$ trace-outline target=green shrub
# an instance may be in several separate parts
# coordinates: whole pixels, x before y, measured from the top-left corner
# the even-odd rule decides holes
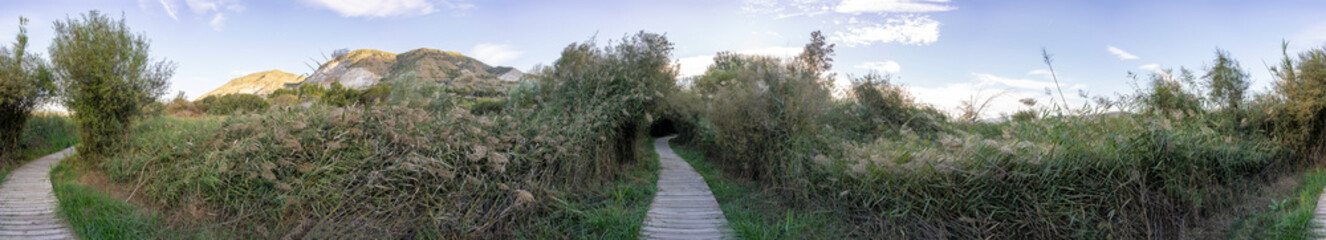
[[[1326,47],[1307,50],[1299,54],[1297,59],[1292,59],[1286,51],[1284,58],[1276,71],[1278,79],[1275,83],[1277,98],[1283,101],[1283,105],[1274,108],[1274,123],[1278,135],[1301,151],[1315,157],[1326,151],[1326,125],[1326,79]],[[1282,48],[1287,49],[1287,41]]]
[[[672,64],[671,53],[673,46],[663,35],[640,32],[623,39],[620,44],[599,48],[592,42],[574,43],[564,49],[560,58],[549,67],[541,70],[536,74],[540,92],[538,98],[542,99],[536,108],[561,117],[585,117],[599,120],[602,124],[589,131],[610,139],[617,155],[612,158],[627,161],[637,158],[634,147],[638,144],[648,127],[661,110],[663,99],[676,91],[676,70]]]
[[[507,101],[503,99],[485,98],[478,98],[470,108],[472,114],[480,115],[484,115],[501,112],[505,107]]]
[[[254,112],[266,110],[270,105],[266,100],[259,96],[251,94],[229,94],[218,96],[209,96],[198,100],[196,103],[200,109],[208,114],[215,115],[228,115],[239,112]]]
[[[27,19],[20,17],[17,39],[12,48],[6,47],[0,47],[0,165],[10,164],[12,160],[18,160],[21,156],[15,154],[20,152],[20,136],[24,134],[24,128],[29,120],[32,110],[50,96],[52,90],[52,76],[43,60],[35,55],[27,54],[27,40],[26,27]]]
[[[55,36],[51,43],[50,55],[57,82],[61,89],[59,93],[66,107],[73,112],[75,121],[79,125],[81,142],[79,146],[80,160],[96,162],[103,156],[113,152],[129,135],[134,118],[140,114],[144,104],[155,101],[163,93],[176,66],[170,61],[155,61],[150,57],[148,40],[143,35],[134,33],[129,30],[123,19],[115,20],[94,10],[77,19],[54,22]]]

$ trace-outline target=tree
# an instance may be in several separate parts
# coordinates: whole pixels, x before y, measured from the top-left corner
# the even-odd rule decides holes
[[[116,20],[94,10],[77,19],[54,22],[56,36],[49,49],[57,84],[60,88],[59,95],[65,106],[72,111],[75,122],[79,125],[81,144],[78,150],[83,156],[95,159],[102,155],[111,153],[118,144],[127,138],[133,118],[140,113],[142,104],[154,101],[163,94],[168,84],[167,80],[173,75],[175,67],[173,62],[152,59],[149,55],[149,42],[144,35],[131,32],[123,19]]]
[[[1206,85],[1210,89],[1209,96],[1212,101],[1227,109],[1238,109],[1240,103],[1244,99],[1244,95],[1250,84],[1248,80],[1249,75],[1242,69],[1237,61],[1230,58],[1228,52],[1217,48],[1216,55],[1213,64],[1202,78],[1206,80]]]
[[[33,108],[50,95],[51,83],[50,74],[42,60],[38,56],[27,54],[26,18],[20,17],[19,22],[19,32],[12,48],[0,47],[0,163],[14,159],[19,149],[19,142],[25,125]]]

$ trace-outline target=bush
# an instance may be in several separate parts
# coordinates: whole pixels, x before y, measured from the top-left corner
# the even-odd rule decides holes
[[[473,104],[470,108],[472,114],[480,115],[484,115],[501,112],[505,107],[507,101],[503,99],[485,98],[478,98]]]
[[[56,79],[61,89],[59,93],[66,107],[73,112],[75,121],[79,124],[81,142],[78,151],[82,159],[94,162],[113,151],[127,138],[134,118],[140,114],[144,104],[155,101],[164,91],[175,68],[173,63],[166,61],[154,61],[149,55],[148,41],[143,35],[132,33],[123,20],[115,20],[94,10],[80,18],[54,22],[55,38],[50,45],[50,54]]]
[[[1274,109],[1275,126],[1278,135],[1301,151],[1318,159],[1322,153],[1326,152],[1326,109],[1326,47],[1322,47],[1305,51],[1299,54],[1297,59],[1292,59],[1286,51],[1284,58],[1276,71],[1277,80],[1275,84],[1277,96],[1284,104]],[[1287,49],[1287,41],[1282,48]]]
[[[259,96],[252,94],[247,94],[237,93],[235,94],[229,94],[218,96],[209,96],[198,100],[195,104],[203,111],[212,115],[228,115],[239,112],[254,112],[266,110],[270,105],[266,100]]]
[[[585,117],[599,120],[602,124],[587,130],[611,140],[613,146],[617,149],[615,159],[626,161],[637,159],[635,149],[654,117],[659,115],[664,98],[676,91],[676,70],[670,57],[673,45],[665,36],[651,33],[640,32],[622,40],[620,44],[599,48],[592,42],[574,43],[564,49],[559,59],[550,67],[540,70],[537,74],[540,93],[537,98],[542,99],[536,108],[561,117]]]
[[[856,117],[848,127],[851,132],[866,133],[866,139],[872,139],[886,132],[897,134],[904,129],[925,134],[935,133],[941,130],[939,123],[946,121],[944,115],[931,107],[919,104],[900,87],[889,83],[891,76],[882,76],[875,74],[868,74],[859,78],[854,78],[850,98],[856,102],[850,111]]]
[[[1191,72],[1185,68],[1181,68],[1179,76],[1175,76],[1172,70],[1168,69],[1150,74],[1149,88],[1139,91],[1134,97],[1144,112],[1156,112],[1169,114],[1175,112],[1192,115],[1194,112],[1203,113],[1201,94],[1195,92],[1195,78]]]
[[[20,143],[21,136],[34,108],[48,97],[53,89],[52,82],[52,77],[43,60],[35,55],[27,54],[27,40],[26,27],[27,19],[20,17],[18,38],[12,49],[7,47],[0,47],[0,165],[10,163],[11,159],[16,160],[22,157],[16,155],[21,148]]]

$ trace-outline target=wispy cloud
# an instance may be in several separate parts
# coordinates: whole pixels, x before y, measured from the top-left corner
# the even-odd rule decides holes
[[[1044,69],[1038,69],[1030,71],[1026,74],[1031,75],[1036,75],[1041,76],[1045,78],[1052,78],[1052,72],[1048,70]]]
[[[473,47],[471,51],[475,58],[488,64],[493,65],[498,65],[503,64],[510,60],[516,59],[523,55],[522,51],[515,50],[512,46],[501,44],[483,43],[485,44],[479,44]]]
[[[1134,60],[1139,59],[1139,57],[1135,55],[1129,53],[1123,50],[1113,46],[1107,46],[1107,50],[1111,53],[1117,56],[1119,59],[1124,60]]]
[[[209,26],[211,26],[212,27],[214,31],[220,31],[223,29],[225,22],[226,18],[225,14],[221,13],[216,13],[212,19],[213,20],[209,21]]]
[[[853,17],[849,22],[850,26],[844,31],[834,32],[829,39],[849,47],[860,46],[868,46],[874,43],[889,43],[893,42],[910,45],[924,45],[932,43],[938,40],[940,35],[940,23],[924,15],[906,15],[897,17],[889,18],[883,23],[862,22]]]
[[[972,73],[970,82],[952,83],[937,87],[922,87],[906,86],[905,88],[919,100],[932,105],[939,109],[956,114],[963,100],[969,100],[972,96],[985,97],[993,96],[1002,92],[1001,97],[995,98],[981,117],[989,119],[1004,114],[1011,114],[1024,108],[1017,100],[1027,98],[1037,99],[1042,102],[1053,101],[1058,101],[1057,97],[1053,100],[1045,94],[1045,88],[1052,88],[1056,85],[1050,81],[1012,78],[983,73]],[[1087,100],[1074,94],[1067,97],[1071,105],[1079,104]],[[1079,90],[1088,88],[1085,84],[1074,84],[1069,86],[1064,86],[1065,90],[1075,89]]]
[[[927,45],[939,40],[941,23],[925,13],[951,11],[959,8],[949,4],[949,0],[744,0],[743,12],[761,15],[772,15],[778,19],[794,17],[809,17],[835,23],[825,32],[829,32],[830,40],[846,47],[867,46],[878,43],[897,43],[911,45]]]
[[[176,13],[176,9],[173,0],[159,0],[159,1],[167,15],[171,17],[173,19],[177,21],[178,21],[178,17]]]
[[[245,7],[237,0],[183,0],[184,6],[188,8],[188,13],[201,17],[194,19],[207,19],[208,26],[217,31],[222,31],[229,14],[245,11]],[[180,0],[157,0],[162,6],[164,11],[174,20],[179,21],[180,9]],[[207,15],[211,15],[211,18],[200,18]]]
[[[676,60],[679,67],[678,77],[682,77],[701,76],[713,63],[714,55],[702,55],[700,56],[695,56],[680,58]],[[766,47],[764,48],[755,48],[735,51],[735,53],[751,55],[758,55],[778,57],[786,59],[800,54],[803,49],[794,47]]]
[[[949,2],[946,0],[925,0],[921,1],[899,0],[844,0],[834,8],[834,12],[855,14],[866,13],[910,13],[950,11],[958,8],[941,3]]]
[[[458,10],[467,10],[475,8],[474,4],[467,2],[459,1],[437,0],[433,1],[421,0],[301,0],[308,4],[329,9],[336,12],[344,17],[358,17],[371,18],[394,17],[409,17],[425,15],[438,12],[439,8],[443,9]]]
[[[856,68],[865,69],[878,72],[885,73],[898,73],[901,69],[900,65],[894,61],[885,61],[879,62],[875,62],[865,62],[861,64],[855,66]]]

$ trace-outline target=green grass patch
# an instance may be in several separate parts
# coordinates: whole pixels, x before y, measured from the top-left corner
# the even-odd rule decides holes
[[[76,127],[71,119],[62,116],[50,115],[37,115],[31,117],[23,130],[23,135],[20,141],[22,145],[21,154],[22,159],[14,164],[5,164],[7,161],[0,161],[0,183],[3,183],[11,171],[16,168],[27,162],[48,154],[56,152],[72,146],[78,142],[78,138],[75,131]]]
[[[673,150],[684,159],[699,173],[703,176],[720,205],[731,227],[737,235],[745,239],[847,239],[853,225],[830,209],[818,204],[798,204],[792,200],[765,190],[765,187],[755,182],[739,181],[732,177],[723,174],[715,164],[706,160],[701,152],[682,145],[672,144]]]
[[[1264,211],[1255,214],[1242,220],[1230,230],[1227,239],[1317,239],[1312,232],[1311,221],[1321,193],[1326,185],[1326,169],[1318,169],[1302,173],[1302,184],[1295,189],[1292,195],[1277,199],[1273,199]]]
[[[156,215],[141,211],[134,206],[123,201],[114,199],[91,187],[76,183],[79,176],[79,167],[73,164],[75,156],[71,156],[51,170],[52,181],[55,193],[59,201],[59,213],[70,225],[79,237],[85,239],[152,239],[161,238],[153,227],[161,224],[161,218]]]
[[[554,213],[531,221],[528,227],[519,230],[515,235],[523,239],[637,239],[648,211],[651,202],[656,192],[659,168],[658,157],[651,140],[638,145],[640,161],[627,167],[626,171],[621,172],[611,186],[606,188],[600,194],[585,194],[578,198],[564,194],[556,198],[553,203],[549,204],[551,208],[560,208],[566,211],[551,211]]]

